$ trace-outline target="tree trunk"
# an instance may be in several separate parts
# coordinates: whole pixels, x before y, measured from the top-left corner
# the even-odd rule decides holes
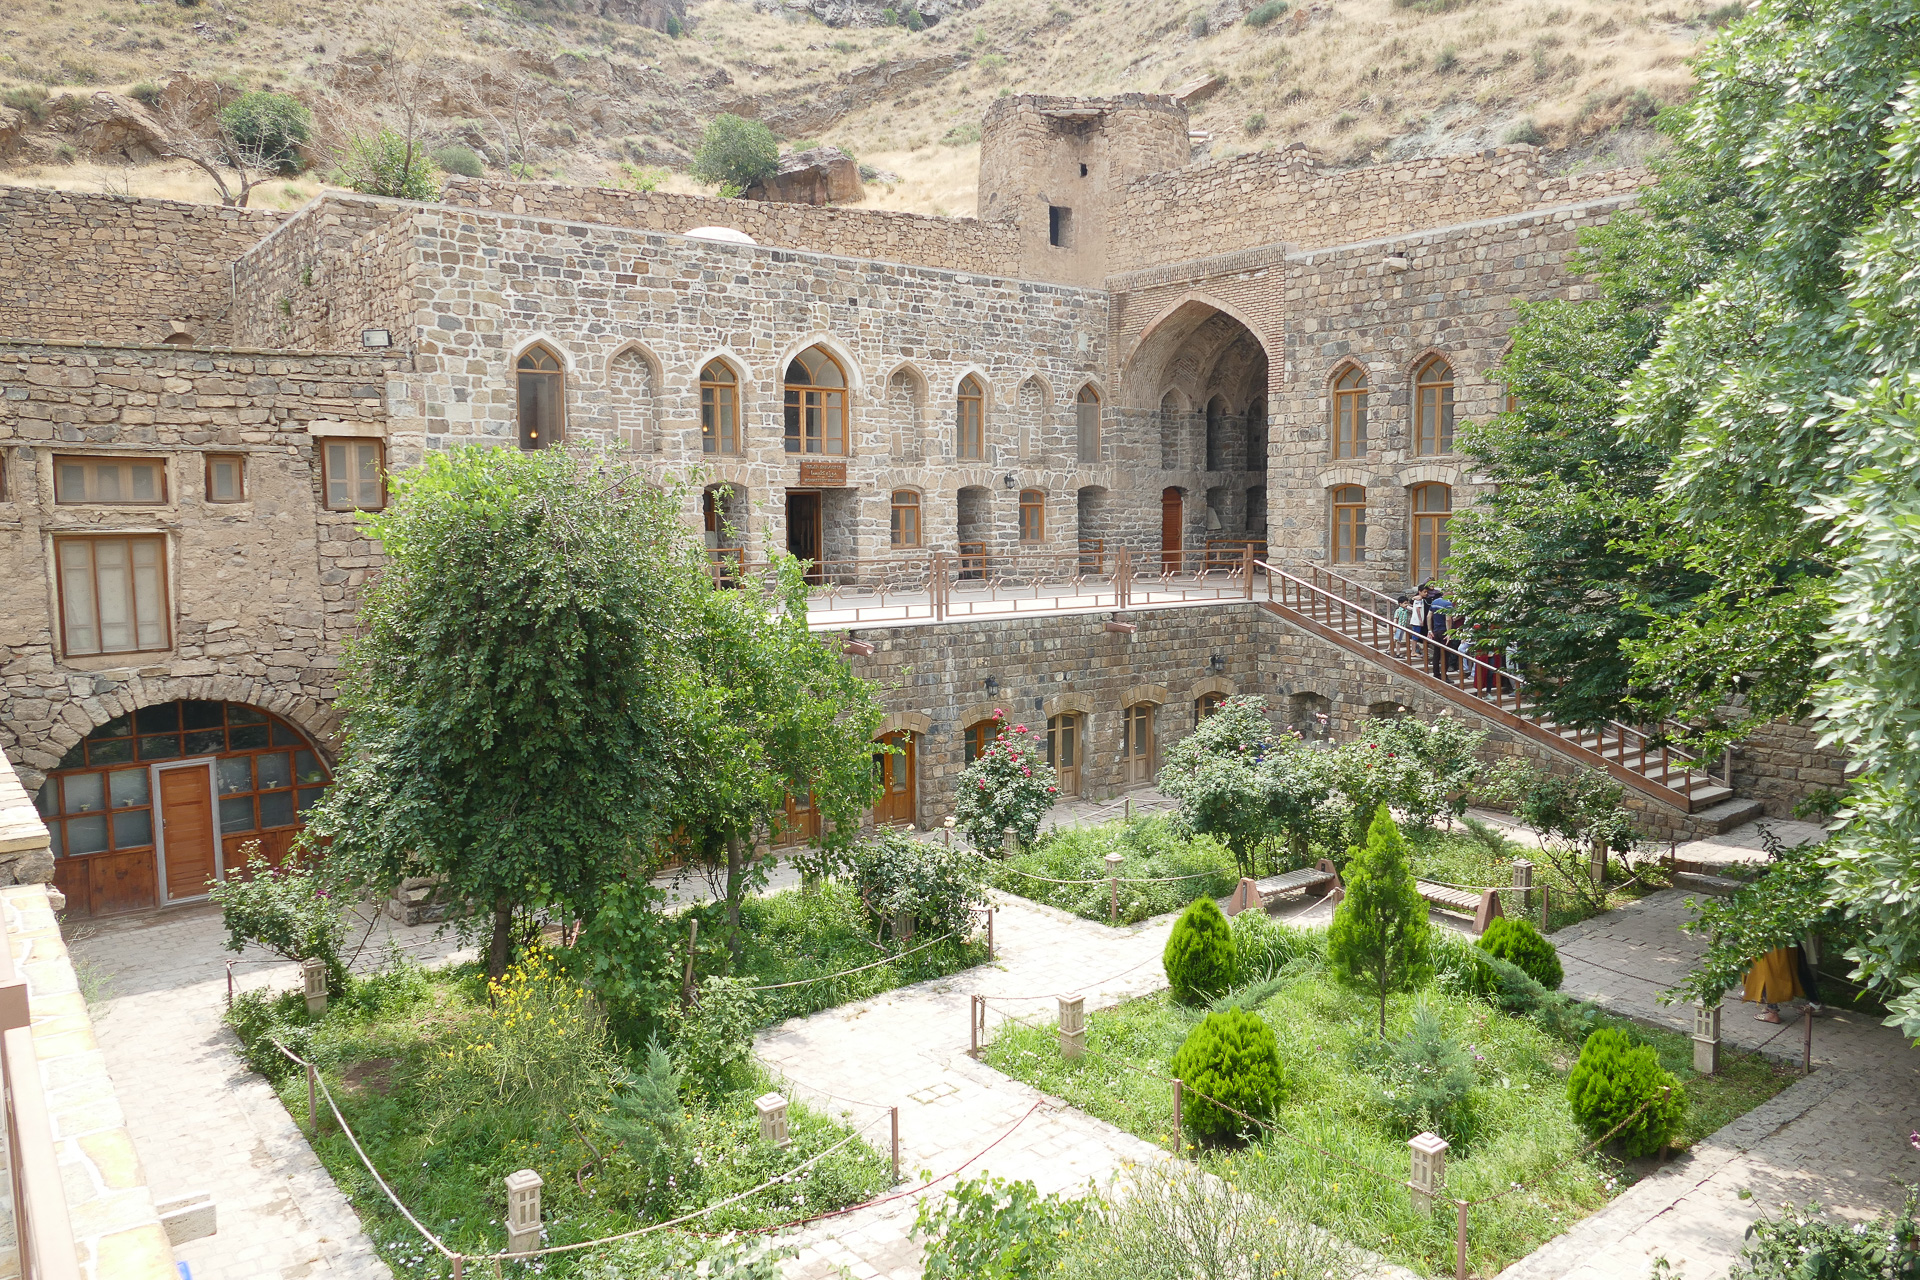
[[[512,952],[512,925],[513,905],[507,894],[501,893],[496,898],[493,909],[493,923],[487,958],[487,974],[490,979],[498,979],[504,975],[511,960]]]
[[[729,836],[726,843],[727,871],[726,893],[727,897],[728,950],[733,965],[738,965],[742,949],[740,921],[745,868],[744,848],[743,841],[737,836]]]

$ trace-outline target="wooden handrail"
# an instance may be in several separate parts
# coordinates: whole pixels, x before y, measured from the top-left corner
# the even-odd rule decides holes
[[[4,1083],[5,1130],[12,1187],[12,1208],[21,1280],[79,1280],[81,1271],[53,1137],[23,981],[16,974],[3,906],[0,906],[0,988],[21,987],[0,1003],[12,1016],[0,1034],[0,1082]]]

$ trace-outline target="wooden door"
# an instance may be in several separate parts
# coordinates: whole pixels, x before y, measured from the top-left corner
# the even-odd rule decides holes
[[[1162,492],[1162,549],[1163,571],[1170,573],[1176,572],[1180,569],[1184,517],[1183,496],[1179,488],[1169,487]]]
[[[104,915],[156,906],[155,857],[153,850],[142,849],[133,852],[96,855],[85,860],[86,890],[85,899],[92,915]]]
[[[206,895],[208,882],[216,875],[216,844],[210,766],[199,765],[159,770],[159,789],[161,805],[165,901],[173,901]]]
[[[1153,726],[1155,708],[1151,705],[1141,704],[1126,709],[1124,727],[1123,753],[1126,785],[1132,787],[1149,785],[1153,780],[1153,762],[1155,746]]]
[[[1056,770],[1058,787],[1062,797],[1077,796],[1080,791],[1081,730],[1079,717],[1075,715],[1061,715],[1050,718],[1048,723],[1047,750],[1048,761]]]
[[[898,730],[879,739],[880,744],[897,750],[876,752],[874,756],[876,776],[881,785],[881,792],[874,808],[875,825],[914,824],[916,820],[915,763],[915,749],[912,733]]]
[[[820,580],[822,502],[820,493],[790,493],[788,495],[788,550],[794,557],[814,562],[806,577],[811,581]]]

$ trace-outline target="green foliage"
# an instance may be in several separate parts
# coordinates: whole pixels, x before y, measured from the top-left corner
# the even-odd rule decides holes
[[[446,173],[472,178],[483,177],[484,166],[480,156],[466,145],[453,144],[434,149],[430,153],[430,160]]]
[[[988,864],[989,878],[996,887],[1104,923],[1112,916],[1112,893],[1105,856],[1112,851],[1122,854],[1117,923],[1128,924],[1183,908],[1196,894],[1218,898],[1230,894],[1240,875],[1231,851],[1207,835],[1186,836],[1175,819],[1157,815],[1151,817],[1059,827],[1041,837],[1035,845],[1002,862]],[[1037,876],[1062,881],[1095,881],[1081,884],[1054,884],[1032,878]]]
[[[248,167],[273,169],[282,174],[298,173],[303,166],[297,149],[312,138],[312,114],[306,106],[289,95],[263,90],[245,92],[220,110],[219,117],[222,131],[240,151],[242,160]]]
[[[770,129],[759,120],[747,120],[729,113],[722,113],[709,123],[695,152],[689,172],[697,181],[720,187],[722,196],[737,196],[749,186],[773,175],[779,167],[779,145]]]
[[[1236,972],[1234,941],[1226,919],[1213,898],[1201,898],[1194,901],[1182,914],[1172,928],[1163,952],[1163,964],[1175,1001],[1186,1004],[1201,1003],[1225,991],[1233,982]]]
[[[1004,726],[1005,713],[996,707],[993,720],[997,735],[963,771],[956,784],[955,824],[977,851],[997,857],[1003,848],[1005,834],[1011,832],[1022,849],[1034,843],[1041,820],[1052,807],[1058,792],[1056,771],[1046,762],[1036,737],[1025,725]]]
[[[618,189],[638,193],[654,192],[669,175],[669,170],[636,165],[624,161],[619,164],[620,177],[610,185]]]
[[[436,201],[439,195],[439,171],[421,143],[383,127],[371,135],[353,135],[336,154],[335,180],[355,191],[365,194],[427,202]]]
[[[1031,1182],[1007,1182],[984,1173],[956,1184],[946,1196],[922,1198],[911,1235],[928,1240],[923,1272],[928,1280],[1036,1280],[1051,1274],[1065,1238],[1088,1210],[1085,1201],[1040,1194]]]
[[[1249,137],[1256,137],[1265,130],[1267,123],[1267,118],[1264,112],[1256,112],[1249,115],[1244,122],[1243,128]]]
[[[345,993],[349,975],[340,951],[349,932],[344,900],[332,878],[310,857],[291,857],[277,868],[261,855],[258,841],[247,841],[240,850],[246,857],[245,873],[209,883],[209,898],[221,908],[228,950],[238,954],[251,944],[295,963],[316,957],[326,964],[328,989],[331,996]]]
[[[1689,901],[1696,915],[1681,927],[1708,942],[1683,983],[1662,996],[1663,1001],[1681,998],[1693,1003],[1717,1004],[1728,989],[1738,984],[1755,959],[1778,948],[1798,945],[1812,934],[1850,933],[1840,911],[1829,900],[1830,887],[1818,845],[1779,849],[1760,879],[1740,887],[1729,897]]]
[[[1511,761],[1491,771],[1479,788],[1481,794],[1496,802],[1510,806],[1515,816],[1539,837],[1540,852],[1557,873],[1557,883],[1581,897],[1593,912],[1606,908],[1606,888],[1593,885],[1589,868],[1593,842],[1603,841],[1611,851],[1623,853],[1631,849],[1639,836],[1631,815],[1622,802],[1625,788],[1600,769],[1582,768],[1566,774],[1521,761]]]
[[[1256,982],[1300,967],[1319,968],[1327,962],[1326,931],[1319,929],[1294,926],[1275,919],[1263,911],[1249,910],[1235,915],[1229,923],[1237,965],[1236,983]]]
[[[29,119],[37,121],[44,120],[48,113],[47,101],[50,95],[45,88],[37,86],[16,86],[0,92],[0,106],[24,113]]]
[[[951,848],[942,843],[914,840],[897,831],[882,829],[855,843],[844,858],[846,874],[872,920],[891,928],[897,915],[904,912],[914,921],[917,944],[951,932],[964,939],[970,931],[974,908],[985,905],[984,881],[985,863],[978,854],[963,848]]]
[[[688,1075],[687,1087],[710,1093],[731,1085],[751,1055],[753,1031],[761,1024],[756,994],[745,989],[753,983],[714,974],[701,982],[697,1001],[690,1006],[675,1006],[667,1014],[677,1056]]]
[[[652,1167],[670,1154],[685,1117],[680,1098],[682,1075],[657,1037],[649,1040],[641,1070],[625,1069],[612,1080],[614,1087],[606,1113],[598,1117],[598,1125],[611,1137],[627,1146],[641,1164]]]
[[[1442,813],[1464,814],[1470,792],[1483,769],[1476,755],[1487,734],[1444,712],[1430,723],[1408,716],[1368,721],[1360,734],[1331,754],[1332,781],[1348,802],[1352,843],[1363,842],[1377,810],[1383,805],[1405,814],[1416,831],[1427,832]]]
[[[1531,117],[1522,119],[1509,129],[1504,140],[1510,144],[1522,144],[1536,146],[1544,146],[1547,141],[1545,134],[1540,130]]]
[[[1373,1099],[1381,1114],[1393,1116],[1404,1135],[1434,1131],[1457,1147],[1464,1146],[1472,1128],[1470,1097],[1477,1080],[1474,1055],[1450,1033],[1437,1007],[1424,1001],[1414,1008],[1406,1036],[1393,1041],[1358,1042],[1354,1056],[1378,1084]]]
[[[281,1080],[300,1068],[273,1046],[276,1041],[305,1058],[311,1051],[311,1022],[301,993],[296,991],[275,992],[256,989],[237,994],[224,1019],[241,1043],[243,1059],[250,1069],[271,1080]]]
[[[1231,848],[1243,875],[1254,874],[1257,850],[1269,837],[1284,840],[1292,865],[1306,865],[1311,842],[1328,837],[1339,826],[1325,755],[1301,749],[1297,733],[1275,731],[1262,696],[1230,696],[1190,734],[1167,749],[1158,781],[1159,789],[1180,803],[1180,820],[1188,830],[1210,834]]]
[[[128,92],[128,96],[150,108],[158,106],[162,96],[162,87],[150,81],[142,81],[131,87]]]
[[[1290,7],[1287,0],[1265,0],[1250,11],[1245,20],[1246,25],[1257,29],[1266,27],[1286,13]]]
[[[1348,862],[1344,876],[1345,894],[1328,929],[1328,955],[1336,977],[1371,990],[1378,996],[1380,1033],[1384,1037],[1387,999],[1390,993],[1415,987],[1430,974],[1429,949],[1430,928],[1425,903],[1417,891],[1399,833],[1384,803],[1374,818],[1365,847]]]
[[[1284,1095],[1286,1083],[1273,1030],[1259,1015],[1243,1009],[1231,1008],[1206,1015],[1172,1059],[1169,1070],[1187,1087],[1183,1102],[1183,1124],[1202,1138],[1219,1138],[1253,1127],[1235,1111],[1260,1121],[1271,1115]]]
[[[1818,1204],[1784,1205],[1778,1214],[1750,1223],[1741,1256],[1729,1269],[1728,1280],[1913,1280],[1920,1275],[1920,1223],[1916,1223],[1914,1198],[1911,1192],[1902,1213],[1884,1215],[1869,1223],[1837,1218],[1823,1213]]]
[[[1650,1045],[1636,1044],[1624,1030],[1602,1027],[1589,1035],[1567,1080],[1567,1095],[1574,1115],[1591,1139],[1598,1139],[1624,1124],[1614,1138],[1628,1158],[1649,1156],[1670,1143],[1685,1118],[1686,1096],[1677,1079],[1661,1067],[1656,1053]]]
[[[642,1044],[676,996],[680,979],[674,948],[686,936],[659,912],[665,895],[642,878],[622,876],[600,887],[596,907],[567,956],[570,968],[607,1009],[616,1037],[626,1045]]]
[[[1477,941],[1477,946],[1492,955],[1516,965],[1548,990],[1558,990],[1564,979],[1563,969],[1554,946],[1528,920],[1503,918],[1494,919]]]

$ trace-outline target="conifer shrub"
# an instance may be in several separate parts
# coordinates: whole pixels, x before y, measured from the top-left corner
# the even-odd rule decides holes
[[[1209,1013],[1189,1034],[1171,1063],[1172,1073],[1184,1083],[1183,1118],[1185,1127],[1199,1137],[1215,1137],[1234,1133],[1247,1124],[1234,1110],[1260,1120],[1271,1114],[1284,1095],[1285,1079],[1272,1027],[1256,1014],[1237,1008]]]
[[[1211,898],[1201,898],[1192,903],[1175,923],[1163,953],[1163,962],[1174,999],[1181,1004],[1201,1004],[1226,991],[1233,983],[1236,972],[1236,949],[1228,921]]]
[[[1591,1138],[1598,1139],[1614,1129],[1645,1104],[1645,1108],[1615,1136],[1624,1155],[1631,1158],[1651,1155],[1669,1143],[1685,1117],[1686,1096],[1678,1080],[1659,1065],[1657,1054],[1651,1046],[1634,1044],[1624,1030],[1603,1027],[1590,1034],[1568,1079],[1568,1096],[1574,1116]]]
[[[1565,975],[1555,947],[1527,920],[1499,918],[1494,920],[1478,940],[1477,945],[1490,954],[1518,966],[1548,990],[1557,990],[1562,984]]]

